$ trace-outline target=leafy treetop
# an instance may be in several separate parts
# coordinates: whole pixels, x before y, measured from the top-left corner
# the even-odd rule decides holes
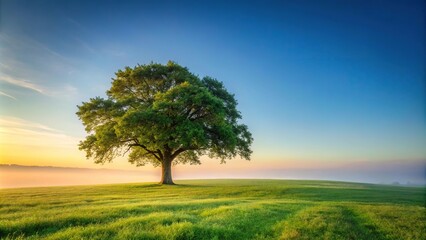
[[[107,92],[107,98],[95,97],[79,106],[77,114],[82,121],[88,134],[84,141],[80,141],[79,148],[85,151],[87,158],[94,158],[96,163],[110,162],[116,157],[129,151],[129,161],[139,166],[150,163],[156,166],[163,165],[167,162],[180,163],[200,164],[199,156],[204,155],[219,159],[223,162],[238,155],[249,160],[251,152],[250,147],[253,139],[246,125],[237,122],[241,118],[234,95],[229,93],[221,82],[209,77],[199,78],[183,67],[173,62],[169,62],[165,65],[153,63],[145,65],[138,65],[133,68],[127,67],[123,70],[119,70],[113,79],[111,88]]]

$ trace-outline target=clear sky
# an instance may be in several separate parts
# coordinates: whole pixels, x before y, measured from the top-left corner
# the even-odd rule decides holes
[[[244,169],[251,165],[253,171],[268,166],[275,169],[319,167],[362,162],[386,165],[395,162],[423,162],[426,158],[426,98],[425,71],[426,61],[425,34],[426,4],[423,0],[397,1],[390,0],[356,1],[222,1],[84,1],[0,0],[0,163],[81,167],[99,167],[84,158],[84,153],[78,151],[77,142],[85,137],[84,128],[75,114],[77,105],[91,97],[104,96],[116,71],[124,67],[153,62],[165,63],[169,60],[176,61],[201,77],[208,75],[223,81],[226,87],[236,95],[245,122],[254,136],[252,163],[236,160],[228,167]],[[205,159],[207,166],[194,171],[219,171],[227,166],[219,166],[217,161]],[[123,158],[102,167],[133,169]]]

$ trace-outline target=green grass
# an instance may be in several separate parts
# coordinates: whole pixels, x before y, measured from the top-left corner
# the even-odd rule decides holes
[[[250,180],[195,180],[191,181],[177,181],[177,186],[163,186],[151,183],[86,186],[8,189],[0,190],[0,239],[205,239],[389,239],[426,239],[426,229],[425,188],[404,187],[324,181]]]

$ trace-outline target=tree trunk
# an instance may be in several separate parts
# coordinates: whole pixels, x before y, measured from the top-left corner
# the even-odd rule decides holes
[[[172,179],[172,167],[171,169],[172,162],[171,160],[167,160],[167,159],[163,161],[162,166],[162,178],[160,184],[174,185],[174,183]]]

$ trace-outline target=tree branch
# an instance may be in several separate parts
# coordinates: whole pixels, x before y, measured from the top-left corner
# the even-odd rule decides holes
[[[120,140],[121,143],[126,143],[131,141],[135,141],[133,142],[138,143],[137,139],[131,138],[133,139]]]
[[[165,158],[164,157],[160,149],[156,149],[158,150],[156,151],[161,159]]]
[[[123,157],[128,151],[129,153],[129,150],[133,147],[130,145],[129,144],[127,150],[123,153]]]
[[[171,154],[171,158],[174,159],[176,157],[181,153],[187,150],[188,149],[182,148],[180,148],[175,151],[175,152]]]
[[[157,160],[161,161],[161,159],[156,153],[156,152],[150,150],[144,145],[137,143],[133,143],[135,144],[129,144],[130,147],[134,146],[138,146],[142,148],[149,153],[154,156]]]

